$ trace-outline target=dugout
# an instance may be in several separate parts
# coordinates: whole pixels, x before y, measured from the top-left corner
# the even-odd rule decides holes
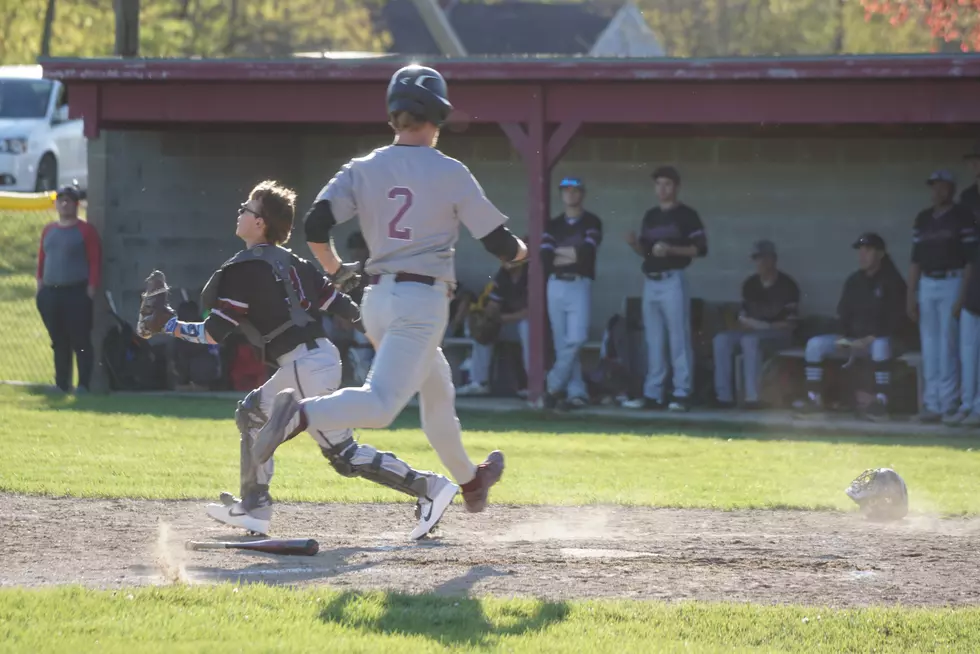
[[[609,315],[622,309],[624,297],[640,293],[639,262],[622,239],[654,201],[649,173],[656,164],[674,163],[683,175],[682,199],[699,210],[708,231],[709,256],[691,267],[692,295],[708,301],[737,300],[742,279],[751,272],[748,249],[757,238],[771,238],[779,247],[781,266],[801,283],[804,313],[832,314],[845,276],[856,266],[849,244],[860,231],[875,230],[883,235],[901,269],[908,260],[912,217],[929,202],[923,180],[936,167],[950,168],[966,181],[962,156],[980,133],[980,55],[938,55],[697,60],[663,59],[505,59],[425,60],[445,73],[456,110],[439,146],[468,164],[492,198],[536,249],[542,223],[556,199],[555,175],[584,177],[589,189],[587,206],[605,220],[605,231],[593,301],[592,338],[598,338]],[[43,59],[44,75],[67,82],[73,115],[83,117],[89,142],[89,217],[104,236],[105,283],[126,316],[135,316],[142,280],[155,266],[165,270],[175,285],[199,290],[212,270],[239,247],[233,229],[237,204],[253,183],[270,176],[299,189],[301,211],[344,161],[390,140],[383,102],[386,82],[406,58],[382,57],[369,59],[260,61]],[[497,267],[468,236],[459,244],[458,274],[463,285],[479,289]],[[540,266],[531,266],[534,350],[531,392],[541,390],[544,305]]]

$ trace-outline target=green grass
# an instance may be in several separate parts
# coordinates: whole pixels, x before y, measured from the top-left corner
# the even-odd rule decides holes
[[[976,652],[980,646],[980,609],[906,609],[878,608],[843,610],[816,608],[687,603],[676,604],[612,601],[554,602],[422,596],[287,589],[282,587],[225,585],[214,587],[175,587],[91,592],[72,587],[34,591],[0,590],[0,651],[47,652],[193,652],[410,652],[414,654],[451,651],[562,652],[700,652]]]
[[[499,447],[508,455],[508,471],[494,491],[494,501],[517,504],[615,504],[718,508],[854,508],[842,489],[866,467],[894,466],[910,484],[912,511],[980,514],[976,472],[980,467],[980,439],[805,437],[790,441],[778,436],[702,431],[648,435],[641,426],[611,428],[609,433],[594,433],[604,427],[585,421],[549,421],[535,416],[480,416],[463,414],[465,444],[474,460]],[[0,440],[4,445],[0,463],[0,490],[61,496],[164,498],[211,498],[217,490],[238,486],[238,435],[233,421],[234,401],[141,396],[57,396],[0,386]],[[283,446],[277,454],[276,496],[282,500],[355,502],[400,501],[403,496],[375,484],[339,477],[329,466],[310,437],[303,436]],[[360,440],[394,452],[421,469],[444,470],[417,425],[417,411],[410,409],[391,429],[359,431]]]
[[[35,305],[35,276],[40,235],[44,225],[55,217],[53,212],[43,211],[0,212],[0,239],[3,243],[0,253],[0,331],[3,335],[4,353],[0,360],[0,380],[13,380],[34,382],[53,383],[54,375],[50,341]]]

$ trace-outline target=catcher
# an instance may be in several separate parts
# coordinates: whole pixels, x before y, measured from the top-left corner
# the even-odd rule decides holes
[[[254,434],[263,426],[276,394],[284,388],[296,388],[305,398],[329,394],[340,386],[342,369],[338,349],[328,340],[319,311],[324,311],[344,317],[362,331],[359,307],[339,289],[357,285],[357,273],[343,268],[331,283],[314,265],[282,247],[291,234],[295,209],[295,193],[270,180],[256,186],[238,212],[236,235],[244,241],[246,248],[224,263],[209,280],[202,293],[201,307],[211,311],[204,323],[179,322],[168,302],[168,288],[163,272],[155,271],[147,278],[136,332],[144,339],[161,332],[194,343],[219,343],[237,329],[261,352],[263,360],[279,367],[268,381],[239,402],[234,416],[241,435],[241,499],[222,492],[221,503],[208,504],[207,514],[219,522],[266,536],[269,532],[273,501],[268,489],[273,473],[273,459],[259,466],[252,462],[251,447]],[[350,430],[310,431],[333,468],[345,477],[361,477],[417,498],[416,513],[419,523],[410,535],[414,540],[424,537],[438,522],[460,488],[443,475],[415,470],[392,454],[355,441]]]

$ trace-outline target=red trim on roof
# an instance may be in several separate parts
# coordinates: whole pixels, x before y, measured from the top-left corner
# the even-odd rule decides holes
[[[958,54],[793,58],[683,59],[499,58],[453,60],[430,57],[418,59],[436,67],[450,80],[497,81],[564,81],[743,80],[968,78],[980,78],[980,54]],[[369,59],[203,60],[41,59],[45,77],[67,80],[131,81],[246,81],[303,82],[338,81],[387,81],[393,71],[413,60],[400,56]]]

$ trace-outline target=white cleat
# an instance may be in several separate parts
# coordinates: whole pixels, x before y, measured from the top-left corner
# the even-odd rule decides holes
[[[459,486],[441,475],[435,475],[429,478],[427,496],[419,499],[416,509],[416,516],[420,521],[412,532],[410,537],[414,540],[423,538],[434,529],[439,522],[455,496],[460,490]]]
[[[239,502],[229,505],[212,503],[207,506],[207,514],[216,521],[229,526],[241,528],[259,535],[266,536],[269,532],[271,520],[272,505],[259,506],[251,511],[244,510],[243,505]]]
[[[456,389],[456,394],[459,396],[485,396],[490,394],[490,387],[486,384],[479,384],[474,382],[460,387]]]

